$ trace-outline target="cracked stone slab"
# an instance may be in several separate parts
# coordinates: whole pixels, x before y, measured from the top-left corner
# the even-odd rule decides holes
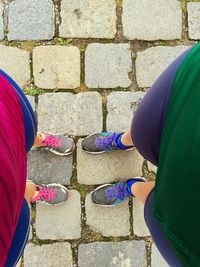
[[[167,68],[169,64],[173,62],[178,56],[189,48],[189,46],[178,46],[172,47],[162,46],[158,46],[156,47],[152,47],[144,51],[140,52],[137,53],[136,64],[136,74],[137,80],[139,87],[149,87],[153,85],[153,84],[163,71]]]
[[[152,246],[151,262],[151,266],[154,267],[168,267],[169,265],[167,264],[163,258],[155,245],[154,243]]]
[[[87,195],[85,203],[87,223],[93,231],[100,233],[104,236],[108,236],[106,237],[112,236],[116,237],[117,236],[126,236],[130,235],[130,216],[128,204],[128,201],[125,201],[114,207],[110,208],[100,207],[92,203],[91,197],[91,193]],[[123,223],[121,223],[121,218],[123,218]]]
[[[55,206],[50,206],[39,204],[37,204],[36,211],[36,234],[39,239],[49,239],[53,240],[60,239],[77,239],[81,237],[81,210],[80,195],[78,191],[74,190],[69,190],[69,198],[66,202],[61,205]]]
[[[116,23],[117,19],[115,1],[113,0],[82,0],[78,1],[70,0],[63,0],[61,3],[61,23],[59,31],[59,36],[67,38],[114,38],[116,33]]]
[[[108,111],[106,127],[107,125],[107,131],[113,132],[114,131],[125,131],[131,127],[133,116],[137,107],[145,94],[144,92],[112,92],[107,98],[107,111]]]
[[[3,19],[4,5],[2,0],[0,2],[0,40],[3,40],[4,38],[4,24]]]
[[[146,256],[146,252],[145,243],[143,240],[139,241],[134,240],[134,241],[110,242],[96,242],[88,244],[80,244],[78,251],[78,267],[101,266],[112,267],[121,266],[132,267],[130,266],[137,267],[147,267]]]
[[[64,242],[60,243],[48,244],[43,244],[42,246],[31,244],[33,243],[27,244],[27,245],[24,252],[24,267],[33,267],[37,266],[42,267],[53,267],[60,266],[71,267],[73,266],[72,259],[72,254],[71,247],[70,243]]]
[[[138,199],[134,198],[133,199],[133,230],[134,234],[141,237],[150,236],[150,234],[145,222],[144,215],[144,206]]]
[[[16,0],[14,1],[10,1],[9,5],[8,22],[9,20],[8,27],[8,40],[41,40],[52,39],[54,35],[54,6],[52,0]]]
[[[130,178],[136,176],[142,176],[142,170],[143,160],[144,160],[137,150],[135,149],[131,151],[116,151],[97,155],[93,155],[89,154],[82,150],[81,143],[82,139],[78,141],[77,148],[77,178],[79,183],[89,185],[96,184],[100,184],[112,182]]]
[[[42,183],[46,184],[51,183],[58,183],[66,185],[70,185],[70,180],[72,176],[72,167],[73,159],[72,155],[61,157],[55,155],[49,151],[35,151],[33,150],[28,153],[28,179],[31,180],[35,181],[37,183]]]
[[[89,44],[86,50],[85,55],[85,79],[86,85],[90,88],[110,88],[123,87],[127,87],[131,85],[131,81],[128,74],[132,72],[132,64],[130,46],[129,44],[106,44],[92,43],[94,44]]]
[[[51,133],[63,134],[82,135],[86,135],[91,134],[94,132],[98,132],[102,130],[102,99],[99,93],[95,92],[87,92],[83,93],[79,93],[75,95],[71,93],[50,93],[39,96],[38,113],[38,127],[40,131]]]
[[[188,24],[189,34],[189,38],[194,39],[200,39],[200,3],[198,2],[190,2],[192,3],[187,3],[188,17]]]
[[[29,52],[21,50],[21,49],[15,47],[11,47],[2,45],[0,45],[0,68],[4,71],[16,81],[21,87],[28,83],[30,80],[30,68],[29,64],[30,56]]]
[[[65,47],[63,46],[58,46],[42,46],[36,47],[33,51],[33,72],[35,84],[37,86],[40,88],[49,89],[59,88],[62,89],[73,89],[77,88],[80,84],[80,52],[78,48],[74,46]]]
[[[161,0],[123,0],[123,13],[122,18],[123,30],[124,36],[131,40],[135,39],[144,40],[167,40],[180,39],[182,30],[182,16],[181,5],[180,1],[174,0],[165,0],[164,2]]]

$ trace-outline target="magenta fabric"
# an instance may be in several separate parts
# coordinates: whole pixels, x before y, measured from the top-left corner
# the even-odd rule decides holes
[[[0,152],[0,195],[1,199],[0,206],[0,267],[5,266],[8,254],[18,221],[24,197],[26,178],[27,165],[26,160],[26,153],[25,134],[23,113],[19,99],[14,89],[7,79],[0,75]]]

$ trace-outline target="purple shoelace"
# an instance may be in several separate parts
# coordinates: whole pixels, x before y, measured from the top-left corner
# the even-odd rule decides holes
[[[129,197],[130,195],[126,190],[125,186],[124,188],[124,183],[119,183],[115,185],[112,188],[107,190],[107,196],[109,200],[111,200],[115,198],[117,199],[124,200],[124,198]]]
[[[117,137],[120,135],[116,133],[114,133],[108,136],[100,137],[96,139],[96,145],[98,148],[108,150],[106,151],[113,150],[117,147],[117,142],[116,144]]]

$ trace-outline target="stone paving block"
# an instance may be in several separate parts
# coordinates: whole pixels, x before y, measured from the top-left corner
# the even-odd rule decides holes
[[[152,47],[144,51],[140,52],[138,52],[136,60],[136,72],[137,80],[139,87],[149,87],[153,84],[163,71],[167,68],[169,64],[173,61],[182,53],[190,47],[186,46],[178,46],[172,47],[162,46],[158,46],[156,47]]]
[[[140,241],[133,241],[111,242],[96,242],[88,244],[80,244],[78,252],[78,266],[81,267],[97,266],[108,267],[147,267],[146,256],[145,242],[142,240]]]
[[[85,54],[85,81],[87,86],[91,88],[115,88],[120,86],[123,87],[127,87],[131,85],[131,81],[128,75],[132,70],[132,66],[131,53],[129,44],[104,44],[94,43],[87,46]]]
[[[33,233],[32,226],[30,224],[30,228],[28,240],[30,241],[33,237]]]
[[[72,89],[77,88],[80,84],[80,52],[78,48],[74,46],[67,47],[61,46],[38,46],[33,51],[33,73],[34,77],[35,85],[41,88],[48,89],[60,88],[61,89]]]
[[[81,211],[80,194],[75,190],[70,190],[69,193],[70,195],[68,200],[64,203],[55,207],[43,205],[41,204],[37,204],[36,213],[36,234],[39,239],[49,239],[53,240],[60,239],[76,239],[81,237]]]
[[[142,237],[146,236],[150,236],[150,234],[145,222],[144,217],[144,206],[138,199],[134,198],[133,199],[133,230],[135,235]]]
[[[39,40],[52,39],[54,35],[54,8],[52,0],[17,0],[13,1],[10,1],[9,7],[8,40]]]
[[[145,94],[144,92],[112,92],[107,98],[107,109],[108,113],[107,118],[107,131],[126,131],[131,126],[133,115],[134,114],[137,107],[141,101],[141,100]]]
[[[160,253],[156,247],[154,243],[152,246],[151,262],[151,266],[154,267],[167,267],[170,265],[168,265],[160,254]]]
[[[61,37],[72,38],[114,38],[116,33],[116,19],[117,21],[116,12],[115,0],[100,0],[102,1],[94,0],[82,0],[78,1],[70,0],[63,0],[61,3],[61,24],[59,34]]]
[[[165,0],[164,2],[161,0],[123,0],[123,13],[122,17],[123,29],[124,36],[131,40],[135,39],[144,40],[165,40],[180,39],[182,30],[182,17],[181,6],[180,1],[174,0]]]
[[[130,216],[128,204],[128,200],[120,204],[115,207],[105,209],[107,208],[100,207],[92,203],[91,198],[91,193],[87,195],[85,203],[86,211],[86,216],[87,220],[86,222],[90,227],[93,231],[100,233],[104,236],[108,236],[106,237],[112,236],[116,237],[117,236],[126,236],[130,235]],[[122,217],[123,219],[123,223],[121,223],[122,221]]]
[[[149,172],[150,171],[154,172],[156,175],[157,171],[157,166],[153,165],[152,163],[148,161],[147,164]]]
[[[11,47],[2,45],[0,45],[0,69],[4,70],[10,76],[21,86],[25,85],[30,79],[30,69],[29,62],[30,56],[29,52],[21,50],[21,49],[15,47]]]
[[[21,261],[22,263],[21,257],[16,266],[16,267],[20,267],[21,265]]]
[[[194,39],[200,39],[200,3],[198,2],[190,2],[192,3],[187,3],[188,17],[188,24],[189,34],[189,38]]]
[[[129,151],[117,151],[96,155],[92,155],[87,153],[83,151],[81,147],[81,143],[82,139],[78,141],[77,150],[77,178],[79,183],[88,185],[95,184],[100,184],[107,183],[119,180],[130,178],[134,176],[142,176],[142,171],[143,159],[136,149]]]
[[[66,134],[66,133],[74,135],[86,135],[90,134],[94,132],[98,132],[102,130],[102,99],[100,95],[96,92],[86,92],[84,93],[79,93],[75,95],[71,93],[50,93],[39,96],[38,114],[39,114],[38,118],[39,128],[40,131],[55,133]]]
[[[32,96],[26,95],[26,96],[28,99],[33,109],[34,112],[35,110],[35,100],[34,96]]]
[[[2,0],[0,2],[0,40],[3,40],[4,38],[4,32],[3,17],[4,5]]]
[[[71,267],[73,266],[72,259],[72,255],[71,246],[69,243],[65,242],[63,243],[46,244],[41,246],[37,246],[31,243],[26,246],[24,256],[24,267],[36,267],[34,266],[43,267]]]
[[[28,179],[31,180],[35,181],[37,183],[58,183],[66,185],[69,185],[72,174],[72,166],[73,160],[72,155],[70,155],[66,157],[60,157],[55,155],[49,151],[33,151],[33,150],[28,153]]]

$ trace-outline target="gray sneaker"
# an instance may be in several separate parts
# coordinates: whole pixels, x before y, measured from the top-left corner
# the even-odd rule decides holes
[[[63,186],[59,184],[53,183],[54,184],[42,185],[37,185],[36,187],[36,191],[38,191],[38,194],[34,197],[32,197],[30,201],[33,203],[33,202],[46,204],[49,205],[58,205],[64,202],[68,199],[69,193],[67,189]]]
[[[97,205],[106,207],[113,206],[117,205],[118,204],[126,199],[133,197],[133,196],[129,189],[128,184],[130,181],[132,186],[135,182],[146,182],[146,179],[142,177],[136,177],[125,181],[119,182],[111,184],[105,184],[100,186],[94,190],[91,196],[92,198],[93,203],[97,204]]]
[[[64,156],[69,155],[73,153],[75,149],[75,145],[73,139],[70,138],[65,136],[59,135],[55,135],[45,134],[43,139],[40,144],[40,146],[34,147],[33,146],[33,150],[48,150],[55,154],[60,156]]]
[[[106,152],[110,152],[116,150],[131,150],[135,147],[133,146],[128,147],[125,149],[123,149],[118,146],[117,141],[118,137],[119,137],[124,133],[116,132],[118,133],[112,132],[101,132],[99,133],[93,134],[85,138],[82,142],[82,149],[86,152],[92,154],[98,154]]]

